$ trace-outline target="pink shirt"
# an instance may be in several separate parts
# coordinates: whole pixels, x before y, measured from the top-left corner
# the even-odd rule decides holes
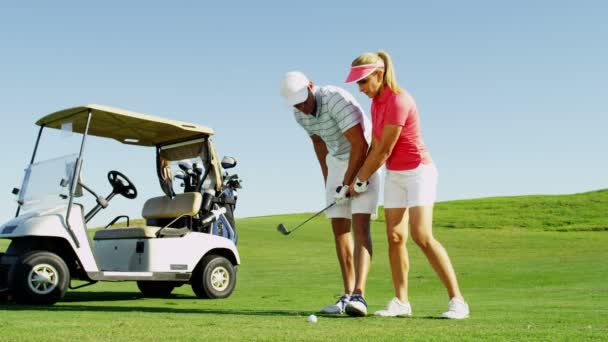
[[[387,169],[397,171],[416,169],[420,163],[427,164],[432,163],[431,157],[424,144],[422,138],[419,125],[419,117],[413,97],[404,90],[399,94],[395,94],[387,85],[383,91],[381,97],[373,99],[371,109],[373,135],[378,141],[381,137],[384,126],[388,124],[403,126],[400,135],[386,163]]]

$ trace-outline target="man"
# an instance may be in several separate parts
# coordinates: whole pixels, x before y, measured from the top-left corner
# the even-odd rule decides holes
[[[378,199],[379,181],[377,173],[370,178],[368,191],[353,199],[347,198],[348,190],[366,157],[371,139],[371,125],[360,106],[351,94],[340,88],[332,86],[315,87],[302,72],[294,71],[285,74],[281,84],[281,93],[287,105],[294,108],[294,115],[296,120],[310,136],[325,182],[327,206],[335,201],[336,205],[327,210],[327,217],[331,219],[337,254],[343,280],[344,293],[335,304],[324,307],[320,313],[333,314],[347,313],[352,316],[365,316],[367,312],[367,304],[364,299],[365,289],[372,253],[372,245],[370,233],[370,215],[375,214]],[[351,232],[351,218],[354,235],[354,244]]]

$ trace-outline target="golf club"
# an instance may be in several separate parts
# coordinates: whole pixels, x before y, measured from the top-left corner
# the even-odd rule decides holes
[[[334,202],[329,205],[309,218],[307,219],[291,230],[289,231],[282,223],[277,226],[277,230],[282,234],[284,235],[288,235],[306,223],[314,218],[328,209],[332,207],[337,203],[335,202]]]

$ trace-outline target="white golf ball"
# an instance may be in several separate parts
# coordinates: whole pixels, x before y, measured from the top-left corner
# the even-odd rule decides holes
[[[317,321],[317,317],[313,314],[312,314],[308,316],[307,321],[308,322],[312,323],[316,323]]]

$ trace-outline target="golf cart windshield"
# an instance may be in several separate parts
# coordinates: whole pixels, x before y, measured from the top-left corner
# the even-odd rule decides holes
[[[19,194],[18,201],[21,205],[21,209],[25,211],[56,208],[54,207],[65,206],[68,204],[69,192],[72,185],[74,170],[78,155],[76,154],[70,154],[64,156],[31,164],[26,168],[24,180]]]

